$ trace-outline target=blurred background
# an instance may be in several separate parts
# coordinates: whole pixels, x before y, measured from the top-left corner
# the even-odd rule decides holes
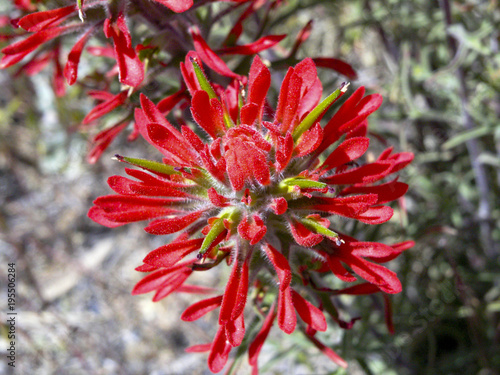
[[[313,19],[312,35],[302,46],[298,56],[333,56],[344,59],[356,69],[359,78],[351,82],[353,88],[364,85],[369,93],[379,92],[385,98],[382,107],[370,117],[370,129],[378,147],[394,146],[396,151],[413,151],[417,157],[399,178],[411,186],[398,215],[382,226],[357,228],[369,238],[388,243],[412,239],[417,244],[389,265],[401,278],[404,292],[392,297],[395,334],[389,334],[384,324],[383,301],[378,295],[342,299],[348,318],[361,317],[351,330],[342,330],[333,324],[321,338],[350,363],[347,370],[338,369],[297,334],[285,340],[281,331],[273,330],[259,361],[262,374],[310,375],[315,374],[499,374],[500,364],[500,56],[499,49],[500,12],[497,0],[428,1],[419,0],[289,1],[285,13],[278,14],[270,25],[273,32],[290,34],[279,46],[290,48],[298,31]],[[65,97],[55,98],[50,85],[50,74],[14,77],[15,69],[0,72],[0,275],[2,316],[0,346],[7,346],[5,317],[7,263],[15,261],[17,273],[17,374],[208,374],[205,354],[185,354],[184,347],[211,341],[217,327],[216,313],[194,323],[181,322],[180,313],[198,297],[180,293],[154,304],[149,295],[131,296],[130,291],[141,275],[133,270],[150,250],[164,244],[169,238],[146,235],[140,224],[109,230],[90,221],[85,214],[96,197],[110,192],[105,179],[124,170],[110,158],[115,154],[154,159],[158,156],[142,139],[130,144],[121,134],[94,166],[85,161],[92,129],[81,129],[78,124],[93,106],[79,85],[69,88]],[[329,71],[320,71],[325,93],[333,91],[344,78]],[[227,277],[222,273],[199,279],[200,284],[222,288]],[[0,11],[7,15],[13,10],[2,2]],[[0,373],[8,373],[8,367],[2,359]],[[250,373],[244,365],[238,373]]]

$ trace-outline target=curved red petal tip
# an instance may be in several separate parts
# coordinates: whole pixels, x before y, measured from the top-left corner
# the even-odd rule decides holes
[[[291,294],[291,290],[288,286],[288,288],[281,290],[280,288],[278,303],[278,325],[282,331],[287,334],[291,334],[295,329],[297,321],[296,315]]]
[[[278,197],[280,198],[274,198],[270,206],[276,215],[280,215],[284,214],[287,210],[288,208],[288,204],[286,199],[282,197]]]
[[[225,327],[221,325],[215,337],[210,349],[210,353],[208,359],[208,365],[210,370],[214,373],[220,372],[223,369],[227,362],[231,346],[226,340]]]
[[[181,320],[186,321],[192,321],[196,320],[200,318],[209,312],[215,309],[221,305],[223,296],[218,296],[202,300],[191,305],[183,312],[181,316]]]
[[[173,11],[177,13],[185,12],[187,10],[191,8],[193,4],[193,0],[153,0],[167,7]]]

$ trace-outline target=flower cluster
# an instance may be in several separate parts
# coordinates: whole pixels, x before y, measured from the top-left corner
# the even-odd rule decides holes
[[[159,75],[174,71],[168,69],[184,59],[189,50],[195,49],[204,63],[223,76],[234,78],[240,76],[228,67],[220,56],[226,56],[230,59],[241,57],[240,62],[246,57],[274,47],[287,35],[260,35],[266,28],[265,20],[283,4],[280,0],[239,0],[225,1],[226,7],[202,20],[194,12],[202,6],[210,6],[217,1],[169,0],[66,0],[67,6],[47,10],[42,2],[13,0],[14,5],[22,12],[22,16],[10,18],[10,23],[17,28],[17,33],[0,33],[0,40],[20,39],[3,48],[0,69],[4,69],[24,61],[15,74],[34,75],[52,63],[53,69],[53,88],[57,96],[65,96],[66,88],[65,80],[70,86],[78,83],[87,90],[88,95],[98,103],[82,120],[82,130],[103,125],[103,117],[113,112],[121,112],[117,119],[99,130],[92,140],[92,147],[88,155],[88,161],[94,164],[121,131],[130,125],[134,125],[128,140],[134,140],[138,137],[137,124],[133,124],[133,110],[139,106],[137,93],[149,91],[148,84],[155,85]],[[207,40],[211,27],[226,16],[239,11],[243,6],[244,10],[238,17],[222,43],[216,48],[211,48]],[[95,70],[83,78],[78,76],[79,63],[83,55],[91,55],[115,62],[106,72]],[[328,57],[319,57],[314,60],[321,67],[332,69],[350,78],[355,77],[355,73],[349,65],[341,60]],[[185,86],[181,85],[176,92],[158,105],[162,113],[167,113],[175,106],[187,105],[189,98]],[[294,63],[296,54],[301,44],[308,38],[311,27],[311,21],[303,29],[297,37],[292,49],[277,64]],[[258,32],[245,32],[245,24],[260,11]],[[172,87],[166,86],[163,91],[157,90],[160,97],[172,92]],[[9,20],[5,16],[0,21],[0,27],[7,25]],[[137,35],[144,33],[137,31],[145,26],[147,31],[140,39]],[[237,43],[243,38],[251,41],[245,44]],[[76,39],[68,44],[70,37],[75,35]],[[121,87],[116,86],[115,76]]]
[[[200,128],[194,129],[184,123],[179,129],[167,121],[158,107],[143,94],[140,99],[141,107],[135,110],[135,119],[139,132],[163,154],[162,163],[116,155],[117,160],[139,168],[125,168],[130,177],[114,176],[107,181],[116,194],[97,198],[88,216],[102,225],[116,227],[132,222],[147,220],[146,232],[157,235],[179,233],[175,240],[149,253],[137,270],[149,273],[134,287],[133,294],[155,292],[153,300],[158,301],[174,292],[207,292],[206,288],[185,283],[194,272],[208,270],[222,264],[230,266],[230,274],[224,294],[196,302],[183,313],[182,320],[192,321],[219,307],[219,328],[212,343],[193,346],[190,351],[209,351],[208,366],[215,373],[226,365],[231,348],[241,346],[248,351],[250,364],[257,373],[257,357],[274,323],[288,335],[298,327],[311,342],[340,366],[347,366],[345,361],[315,337],[316,332],[328,329],[324,311],[343,328],[350,328],[353,323],[340,320],[331,299],[337,294],[398,293],[403,288],[395,273],[381,265],[397,257],[404,250],[412,246],[411,242],[390,245],[356,240],[340,228],[333,228],[329,217],[336,215],[369,224],[382,224],[391,218],[394,210],[385,204],[403,197],[409,186],[395,178],[386,179],[406,166],[414,158],[410,152],[394,153],[390,147],[369,163],[363,157],[370,145],[367,136],[367,117],[381,106],[382,98],[379,94],[365,95],[364,87],[357,89],[341,106],[324,127],[319,124],[326,111],[348,91],[349,84],[344,84],[324,99],[314,62],[309,58],[288,69],[280,89],[276,110],[272,109],[266,98],[271,84],[271,72],[258,56],[254,58],[248,77],[238,76],[226,87],[210,84],[200,62],[208,59],[191,51],[180,68],[190,95],[191,116]],[[365,281],[341,290],[332,289],[323,283],[322,276],[331,272],[344,282]],[[252,301],[258,313],[249,330],[245,329],[245,309],[250,288],[254,288]]]

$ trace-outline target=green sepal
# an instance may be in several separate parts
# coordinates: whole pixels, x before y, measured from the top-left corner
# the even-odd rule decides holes
[[[218,98],[212,86],[208,80],[207,79],[202,69],[195,59],[191,60],[198,82],[203,90],[208,94],[210,99],[217,98],[218,100]]]
[[[228,219],[232,221],[237,215],[235,208],[229,208],[222,211],[222,213],[217,220],[213,223],[212,227],[208,233],[205,237],[202,243],[201,247],[199,251],[199,255],[203,255],[209,249],[211,245],[220,234],[226,229],[224,225],[224,220]]]
[[[208,93],[210,99],[215,99],[219,100],[219,99],[212,86],[206,77],[202,69],[196,60],[192,59],[191,61],[199,84],[200,84],[202,90]],[[225,124],[228,129],[234,126],[234,124],[227,111],[226,107],[222,104],[223,110],[223,119]]]
[[[152,161],[146,159],[142,159],[125,157],[119,155],[115,155],[115,159],[119,161],[124,162],[147,170],[152,172],[166,175],[170,175],[174,174],[181,175],[181,172],[177,171],[174,167],[163,163]]]
[[[339,236],[337,233],[327,228],[326,228],[316,221],[308,218],[304,218],[300,220],[307,228],[315,232],[316,233],[324,235],[331,238],[338,238]]]
[[[205,254],[205,252],[209,249],[211,245],[217,237],[218,236],[225,230],[224,222],[224,218],[222,217],[221,217],[214,222],[211,229],[205,237],[200,248],[199,253],[201,255]]]
[[[295,129],[292,134],[294,142],[298,140],[302,134],[311,128],[316,121],[329,107],[332,104],[343,94],[346,92],[349,85],[349,82],[341,85],[342,86],[327,97],[310,112],[301,122]]]
[[[329,186],[325,183],[304,178],[305,177],[296,176],[298,177],[292,177],[285,179],[284,180],[280,182],[280,185],[288,186],[290,187],[297,186],[301,188],[317,188],[322,189]]]

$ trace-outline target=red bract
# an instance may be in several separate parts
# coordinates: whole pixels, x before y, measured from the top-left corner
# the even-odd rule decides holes
[[[107,182],[117,194],[98,198],[88,214],[93,220],[110,227],[141,220],[152,220],[144,229],[153,234],[181,233],[174,242],[154,250],[144,258],[143,272],[154,271],[137,284],[133,294],[155,291],[154,301],[176,291],[195,290],[183,284],[194,271],[205,270],[227,263],[231,268],[224,295],[197,301],[181,317],[190,322],[219,307],[219,328],[212,344],[194,347],[193,351],[209,350],[208,365],[214,373],[224,368],[232,347],[239,346],[249,333],[249,362],[257,374],[257,357],[275,320],[283,332],[290,334],[298,327],[313,344],[340,366],[348,365],[337,354],[314,337],[314,332],[327,330],[325,312],[342,328],[349,330],[357,319],[346,322],[340,320],[332,303],[323,304],[325,296],[316,292],[329,287],[319,285],[318,281],[328,270],[344,282],[363,280],[362,284],[332,294],[398,293],[403,288],[395,273],[380,264],[393,259],[412,244],[406,243],[390,246],[375,242],[359,241],[333,228],[329,217],[336,215],[370,224],[380,224],[391,219],[394,210],[385,204],[405,195],[408,186],[394,178],[382,181],[408,164],[413,156],[409,153],[393,153],[389,147],[373,162],[363,159],[370,143],[366,135],[367,117],[380,106],[381,98],[376,94],[364,96],[364,88],[359,89],[344,102],[324,129],[319,123],[325,111],[348,90],[346,84],[322,100],[322,89],[313,59],[306,59],[288,70],[280,89],[277,108],[273,117],[269,118],[264,108],[271,81],[271,73],[258,56],[253,60],[247,86],[241,89],[232,82],[226,89],[211,85],[201,67],[196,53],[190,53],[181,68],[191,95],[191,114],[199,127],[197,131],[183,124],[180,130],[165,119],[158,107],[145,96],[141,97],[142,108],[136,110],[135,119],[145,138],[163,154],[162,163],[118,156],[118,160],[142,168],[125,170],[133,179],[115,176]],[[262,329],[244,333],[248,290],[253,287],[259,289],[253,302],[262,316]],[[226,68],[205,51],[204,60],[222,75]],[[392,321],[387,317],[388,326],[392,331]],[[387,312],[391,306],[386,296]],[[273,298],[262,298],[269,293]]]
[[[104,21],[104,32],[107,38],[112,38],[113,40],[115,55],[119,68],[119,74],[120,82],[129,86],[136,87],[141,83],[144,78],[144,67],[142,63],[139,59],[132,45],[130,33],[126,24],[124,15],[121,13],[114,19],[109,18]]]

